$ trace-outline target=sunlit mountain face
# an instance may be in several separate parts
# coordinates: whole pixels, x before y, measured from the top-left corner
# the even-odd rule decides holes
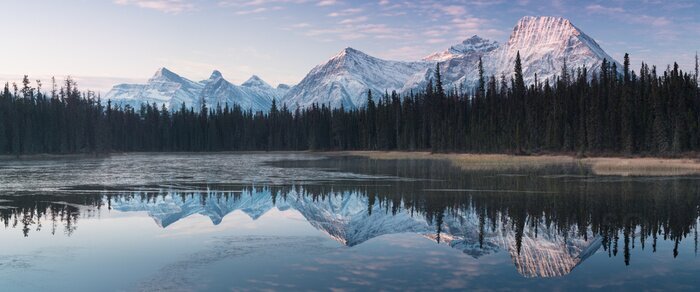
[[[477,259],[493,254],[504,253],[509,255],[518,273],[525,277],[554,277],[567,275],[595,253],[605,253],[629,264],[633,249],[655,252],[658,241],[671,242],[677,247],[671,256],[678,256],[677,248],[681,241],[697,240],[698,208],[700,201],[696,186],[676,181],[660,182],[656,181],[605,179],[605,188],[599,187],[601,181],[587,175],[585,170],[579,170],[579,175],[551,175],[562,170],[572,171],[568,166],[520,175],[487,171],[466,174],[443,164],[428,164],[420,168],[408,167],[418,162],[388,162],[380,163],[357,159],[349,161],[327,160],[280,161],[276,166],[324,169],[337,172],[344,163],[347,170],[374,175],[396,174],[392,180],[354,180],[295,185],[223,185],[135,186],[124,188],[73,187],[61,195],[4,195],[0,197],[0,216],[6,229],[20,230],[27,238],[47,227],[54,236],[71,236],[80,231],[80,222],[113,213],[146,213],[159,228],[168,229],[194,215],[205,216],[215,227],[236,213],[245,215],[254,221],[263,219],[270,213],[291,211],[298,212],[306,223],[340,244],[352,248],[361,246],[372,239],[394,234],[414,234]],[[659,192],[670,187],[675,192]],[[525,185],[529,191],[520,192]]]

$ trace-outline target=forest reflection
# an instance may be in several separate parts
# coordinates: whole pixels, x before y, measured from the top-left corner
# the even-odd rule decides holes
[[[497,169],[463,171],[439,162],[411,161],[378,161],[350,159],[276,162],[275,167],[315,168],[373,175],[382,179],[350,179],[288,185],[219,185],[203,184],[114,187],[92,186],[73,187],[51,194],[0,195],[0,217],[7,231],[19,229],[25,238],[48,227],[51,234],[70,236],[75,232],[80,220],[99,217],[106,212],[146,212],[163,229],[184,218],[196,214],[208,216],[215,225],[221,223],[225,216],[238,210],[257,220],[273,209],[297,211],[314,227],[346,246],[354,246],[381,235],[401,233],[414,233],[477,258],[503,250],[510,254],[519,272],[525,277],[545,277],[566,275],[589,256],[602,249],[611,257],[620,256],[629,266],[633,249],[656,251],[660,241],[673,246],[673,258],[680,255],[679,245],[688,239],[697,252],[698,220],[700,216],[700,188],[695,177],[665,179],[593,177],[586,170],[570,165],[529,170]]]
[[[523,244],[537,244],[540,239],[584,249],[596,240],[611,257],[621,252],[627,265],[630,260],[630,249],[638,247],[655,251],[659,240],[674,242],[675,247],[673,257],[678,256],[678,246],[682,240],[692,236],[697,250],[698,214],[700,199],[696,188],[690,188],[690,184],[671,184],[654,191],[636,192],[623,184],[613,188],[604,194],[585,189],[564,195],[554,192],[467,192],[440,190],[417,192],[413,183],[386,185],[378,182],[356,186],[341,185],[244,187],[222,191],[181,191],[175,190],[112,192],[105,194],[84,194],[0,196],[0,216],[6,229],[20,229],[25,237],[46,228],[53,234],[62,234],[69,236],[74,233],[81,218],[93,218],[108,209],[124,212],[145,211],[163,228],[181,219],[194,214],[209,216],[214,224],[219,224],[227,214],[239,210],[256,220],[272,208],[297,210],[315,227],[348,246],[356,245],[379,235],[406,232],[420,233],[438,242],[443,242],[461,248],[474,257],[479,257],[512,237],[516,254],[523,252]],[[580,247],[573,240],[581,240]]]

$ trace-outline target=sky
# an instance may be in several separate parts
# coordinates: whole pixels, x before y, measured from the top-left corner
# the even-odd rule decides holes
[[[356,1],[342,0],[23,0],[3,0],[0,25],[3,29],[0,62],[0,81],[19,81],[24,74],[47,83],[51,76],[61,79],[68,75],[76,79],[80,87],[106,93],[115,83],[143,83],[162,66],[192,80],[204,80],[217,68],[227,80],[239,84],[255,74],[274,86],[279,83],[296,84],[315,66],[325,61],[346,47],[352,47],[374,56],[396,60],[417,60],[431,53],[444,50],[474,34],[504,43],[518,19],[526,15],[560,16],[566,18],[598,42],[605,51],[618,60],[628,51],[635,70],[642,61],[664,68],[676,60],[684,70],[694,70],[694,53],[700,49],[700,0],[617,0],[595,1],[553,0],[417,0],[413,1],[397,0]]]

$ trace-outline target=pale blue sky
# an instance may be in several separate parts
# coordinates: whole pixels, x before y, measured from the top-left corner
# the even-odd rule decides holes
[[[415,60],[435,51],[440,51],[474,34],[504,43],[518,18],[527,15],[549,15],[566,17],[601,44],[608,53],[620,61],[624,52],[630,52],[635,70],[641,60],[663,67],[676,59],[687,71],[694,67],[694,52],[700,49],[700,1],[664,1],[658,0],[618,1],[526,0],[513,1],[463,0],[427,0],[411,1],[389,0],[363,1],[331,0],[3,0],[0,24],[3,29],[2,55],[0,59],[0,80],[16,79],[23,74],[46,80],[50,75],[62,76],[70,74],[78,79],[80,85],[104,92],[117,82],[143,82],[162,65],[193,80],[206,79],[213,69],[218,69],[232,82],[239,84],[255,73],[273,85],[280,83],[296,83],[312,68],[348,46],[382,58],[401,60]]]

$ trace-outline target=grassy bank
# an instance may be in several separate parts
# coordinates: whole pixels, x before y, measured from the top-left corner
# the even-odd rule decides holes
[[[400,152],[392,151],[388,152],[374,151],[349,151],[341,154],[366,157],[372,159],[436,159],[447,160],[459,167],[466,170],[493,169],[506,169],[513,170],[543,167],[566,164],[576,164],[590,169],[595,175],[618,176],[668,176],[691,175],[700,175],[700,160],[687,158],[626,158],[612,157],[578,158],[574,156],[558,155],[518,156],[503,154],[434,154],[427,152]]]

